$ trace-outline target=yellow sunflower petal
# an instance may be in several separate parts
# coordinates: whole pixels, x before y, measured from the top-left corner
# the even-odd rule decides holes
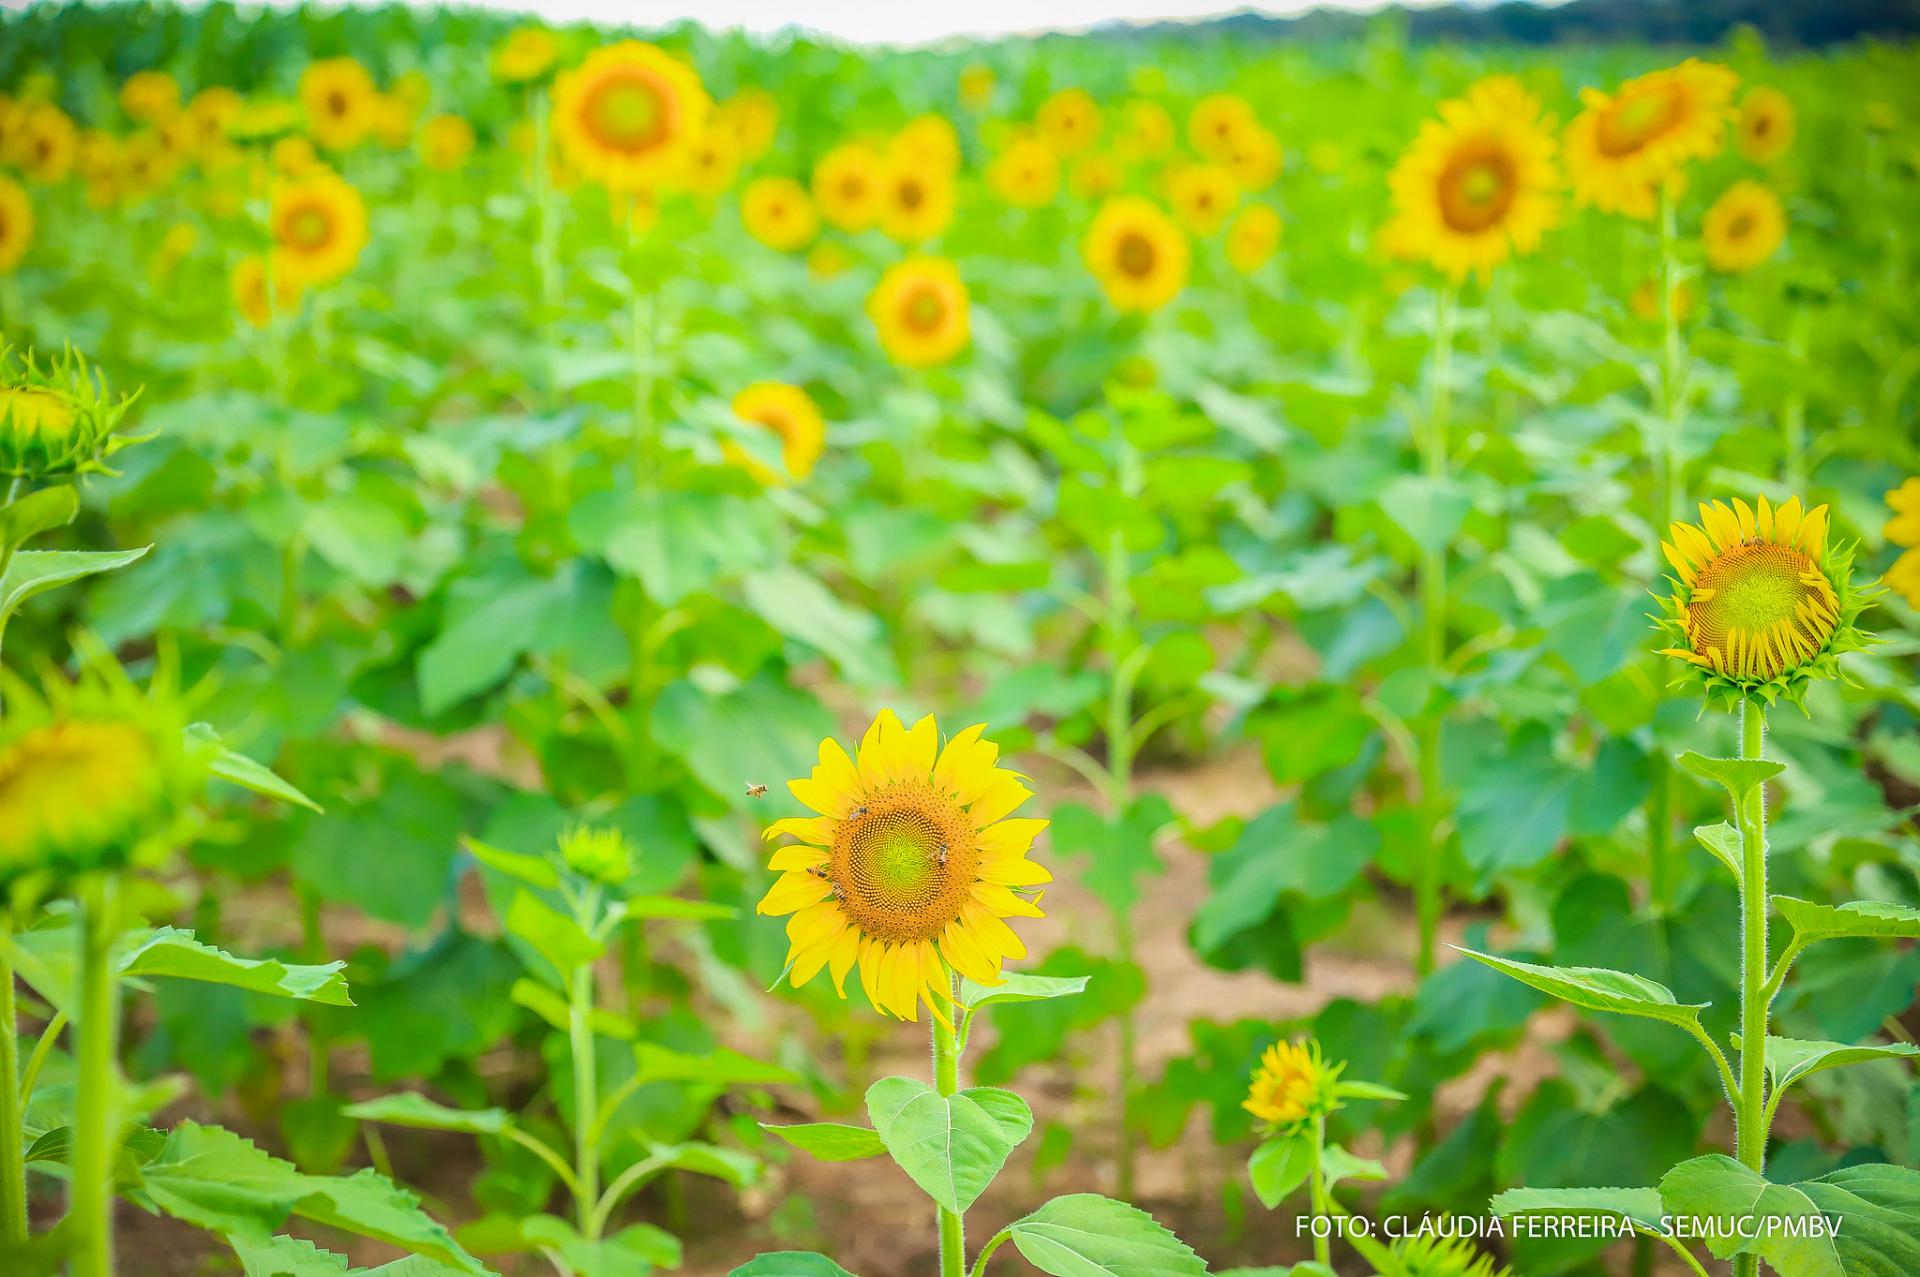
[[[790,913],[822,901],[831,891],[831,885],[823,879],[805,871],[792,871],[781,874],[756,907],[756,913],[776,916]]]
[[[980,832],[976,844],[983,855],[1023,855],[1029,850],[1037,836],[1046,829],[1050,822],[1046,819],[1030,818],[1005,819]]]
[[[819,847],[830,846],[840,823],[834,816],[824,816],[784,818],[770,825],[763,836],[767,841],[782,835],[791,835],[801,842]]]
[[[990,881],[976,881],[970,889],[973,899],[984,905],[1001,917],[1045,917],[1044,912],[1031,902],[1015,893],[1006,887]]]
[[[848,927],[843,929],[833,943],[829,961],[829,969],[839,997],[846,998],[845,979],[858,960],[861,944],[861,936],[857,929]]]
[[[968,816],[976,830],[983,830],[1015,810],[1033,795],[1012,773],[1004,773],[968,806]]]
[[[837,901],[824,900],[796,912],[787,923],[787,934],[796,949],[810,948],[819,943],[830,940],[845,928],[847,919]]]
[[[978,872],[983,882],[1007,887],[1040,885],[1051,882],[1054,878],[1048,869],[1023,857],[986,857],[981,860]]]
[[[810,869],[826,864],[828,860],[827,852],[817,847],[804,844],[791,844],[777,849],[768,860],[768,869],[778,872]]]

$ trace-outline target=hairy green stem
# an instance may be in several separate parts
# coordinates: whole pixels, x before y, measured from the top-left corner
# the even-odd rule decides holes
[[[1764,987],[1768,979],[1768,904],[1765,823],[1765,786],[1761,783],[1746,794],[1736,812],[1742,844],[1741,910],[1742,914],[1741,1021],[1738,1100],[1736,1111],[1736,1158],[1756,1173],[1764,1171],[1767,1137],[1765,1051],[1769,1017],[1769,998]],[[1766,715],[1764,706],[1749,697],[1741,706],[1741,759],[1764,758]],[[1758,1271],[1758,1257],[1743,1254],[1735,1259],[1735,1277],[1755,1277]]]
[[[83,888],[79,922],[79,1010],[74,1123],[68,1216],[64,1226],[68,1237],[71,1277],[111,1277],[114,1268],[112,1235],[113,1173],[118,1136],[119,1088],[117,1073],[118,1008],[116,982],[111,968],[119,885],[110,873]]]
[[[597,1066],[594,1037],[590,1019],[595,1000],[591,966],[584,965],[574,972],[569,983],[569,1037],[574,1079],[574,1192],[579,1223],[583,1235],[590,1241],[597,1238],[596,1215],[599,1193],[599,1126],[595,1120],[597,1105]]]
[[[1416,886],[1419,945],[1416,961],[1419,974],[1429,973],[1434,966],[1441,901],[1442,826],[1444,821],[1444,713],[1437,686],[1430,693],[1435,701],[1419,722],[1419,779],[1421,808],[1429,845],[1419,863]],[[1450,287],[1438,292],[1435,311],[1429,409],[1420,440],[1423,471],[1433,489],[1429,499],[1438,500],[1438,489],[1449,473],[1449,422],[1451,403],[1451,365],[1456,296]],[[1422,546],[1418,583],[1421,609],[1423,656],[1432,681],[1439,683],[1446,666],[1446,635],[1448,546],[1431,542]]]
[[[18,1031],[14,989],[14,975],[7,949],[12,924],[4,904],[0,904],[0,1243],[24,1244],[28,1235],[23,1130],[24,1099],[20,1092],[18,1060]]]
[[[1330,1265],[1331,1244],[1329,1235],[1324,1235],[1317,1221],[1328,1214],[1324,1168],[1325,1120],[1323,1115],[1315,1118],[1312,1144],[1312,1158],[1309,1174],[1310,1208],[1316,1219],[1316,1225],[1312,1230],[1315,1262],[1323,1266]]]
[[[931,1015],[932,1051],[935,1090],[942,1097],[952,1097],[959,1090],[959,1053],[953,1032],[938,1014]],[[964,1219],[960,1213],[937,1206],[939,1277],[965,1277]]]

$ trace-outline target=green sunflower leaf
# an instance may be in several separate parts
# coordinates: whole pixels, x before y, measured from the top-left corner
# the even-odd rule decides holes
[[[1857,901],[1835,906],[1823,905],[1788,896],[1775,895],[1772,899],[1773,906],[1794,929],[1796,943],[1803,946],[1827,939],[1854,938],[1909,939],[1920,938],[1920,909],[1879,901]]]
[[[1523,983],[1583,1009],[1643,1017],[1683,1026],[1698,1026],[1701,1011],[1711,1004],[1681,1004],[1665,986],[1637,975],[1601,968],[1579,967],[1554,967],[1522,962],[1455,946],[1460,952]]]
[[[1883,1059],[1920,1058],[1920,1046],[1904,1043],[1849,1045],[1836,1042],[1794,1039],[1769,1035],[1765,1043],[1765,1062],[1775,1090],[1782,1090],[1809,1075],[1845,1065]]]
[[[1276,1208],[1305,1182],[1311,1170],[1313,1151],[1311,1135],[1298,1134],[1289,1136],[1275,1136],[1264,1141],[1249,1158],[1247,1166],[1249,1180],[1262,1203],[1270,1210]]]
[[[1660,1191],[1652,1188],[1570,1188],[1548,1189],[1522,1188],[1503,1192],[1493,1197],[1489,1209],[1492,1215],[1502,1218],[1532,1212],[1555,1214],[1596,1214],[1618,1216],[1655,1230],[1660,1229],[1663,1210]]]
[[[1699,777],[1721,784],[1733,798],[1737,808],[1756,788],[1786,771],[1785,764],[1774,760],[1763,759],[1711,757],[1692,750],[1677,756],[1681,767]]]
[[[1130,1277],[1134,1274],[1152,1274],[1156,1277],[1204,1277],[1207,1263],[1144,1210],[1099,1195],[1082,1193],[1055,1198],[1033,1213],[1009,1225],[1005,1231],[1027,1261],[1052,1277]]]
[[[342,1112],[350,1118],[412,1128],[456,1131],[474,1134],[497,1134],[512,1124],[512,1117],[506,1110],[496,1107],[478,1110],[460,1110],[444,1106],[417,1092],[402,1092],[347,1106]]]
[[[886,1154],[887,1148],[876,1131],[848,1124],[822,1122],[787,1125],[760,1123],[762,1129],[821,1161],[838,1162],[861,1160]]]
[[[764,1253],[731,1270],[727,1277],[856,1277],[829,1258],[816,1252],[787,1251]]]
[[[963,1213],[991,1183],[1012,1151],[1032,1131],[1031,1109],[1018,1094],[996,1088],[972,1088],[944,1098],[924,1083],[898,1076],[878,1080],[866,1093],[869,1118],[892,1158],[938,1205]]]

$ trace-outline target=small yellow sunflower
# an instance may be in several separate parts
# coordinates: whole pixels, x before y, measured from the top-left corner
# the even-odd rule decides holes
[[[264,146],[272,144],[294,133],[300,126],[300,113],[293,104],[279,99],[268,98],[245,101],[226,123],[226,133],[229,140],[239,145]]]
[[[1440,119],[1428,121],[1388,177],[1399,229],[1410,256],[1427,261],[1456,281],[1473,272],[1482,278],[1511,256],[1533,252],[1546,229],[1556,224],[1561,206],[1552,134],[1529,112],[1500,107],[1505,98],[1499,90],[1483,90],[1440,105]]]
[[[1067,157],[1079,154],[1089,149],[1099,140],[1102,124],[1101,110],[1089,93],[1079,88],[1069,88],[1053,94],[1040,105],[1035,117],[1039,136],[1047,146],[1060,156]]]
[[[1267,1047],[1252,1075],[1247,1098],[1241,1103],[1244,1109],[1276,1130],[1295,1130],[1311,1120],[1322,1117],[1340,1107],[1335,1088],[1343,1064],[1327,1066],[1318,1042],[1311,1040],[1277,1042]]]
[[[345,150],[359,145],[376,125],[380,96],[367,69],[350,56],[316,60],[305,69],[299,83],[299,96],[310,136],[317,145],[328,150]]]
[[[560,53],[559,40],[553,32],[543,27],[525,26],[512,31],[493,48],[491,59],[491,67],[494,77],[504,83],[514,85],[528,84],[544,79],[553,69]]]
[[[1251,192],[1264,190],[1278,178],[1284,165],[1284,154],[1277,138],[1265,128],[1257,127],[1237,135],[1222,162],[1241,190]]]
[[[1187,282],[1191,255],[1185,235],[1157,205],[1141,197],[1124,196],[1107,201],[1096,215],[1083,244],[1083,258],[1116,309],[1128,312],[1149,312],[1161,308],[1174,299]]]
[[[1679,65],[1628,80],[1612,95],[1592,88],[1582,91],[1583,110],[1566,129],[1565,146],[1575,197],[1579,204],[1638,218],[1652,217],[1661,183],[1690,162],[1717,154],[1723,145],[1737,76],[1724,66],[1689,59]]]
[[[223,86],[210,86],[195,95],[184,111],[194,130],[194,150],[196,155],[202,157],[223,151],[228,147],[228,128],[243,108],[243,102],[238,92]]]
[[[733,186],[741,164],[733,134],[725,130],[709,127],[688,148],[682,171],[682,184],[691,193],[709,198],[721,195]]]
[[[442,114],[430,118],[421,129],[419,145],[422,160],[429,168],[442,172],[456,171],[466,162],[475,147],[475,136],[471,125],[460,115]]]
[[[273,193],[269,217],[276,273],[302,288],[334,281],[352,269],[368,240],[366,209],[359,191],[337,176],[323,171],[282,183]]]
[[[318,171],[324,171],[325,167],[313,145],[306,137],[297,135],[283,136],[273,143],[270,149],[270,160],[275,173],[283,177],[299,177]]]
[[[1112,156],[1099,152],[1090,152],[1075,159],[1069,174],[1069,185],[1076,196],[1091,200],[1103,199],[1119,190],[1123,182],[1123,172]]]
[[[1797,132],[1797,116],[1791,100],[1779,90],[1764,86],[1755,86],[1745,95],[1740,104],[1736,127],[1737,146],[1745,158],[1758,164],[1772,164],[1791,148]]]
[[[43,367],[29,354],[17,366],[11,349],[0,341],[0,477],[38,482],[106,471],[105,458],[140,439],[117,433],[135,396],[113,397],[103,375],[89,366],[83,357],[70,349]]]
[[[18,267],[33,242],[36,222],[32,202],[26,190],[4,174],[0,174],[0,274],[9,273]]]
[[[850,142],[831,149],[815,166],[812,177],[812,192],[819,214],[830,224],[847,232],[859,232],[875,225],[883,213],[885,190],[886,166],[878,151],[864,143]]]
[[[128,117],[137,122],[157,125],[171,118],[180,111],[182,90],[173,76],[162,70],[144,70],[134,74],[122,85],[119,98],[122,109]]]
[[[1241,273],[1250,274],[1258,270],[1270,260],[1278,249],[1283,233],[1283,226],[1279,213],[1263,203],[1249,206],[1236,217],[1228,229],[1225,243],[1228,260]]]
[[[788,783],[795,796],[819,816],[779,820],[768,831],[769,839],[786,833],[799,841],[776,850],[769,863],[781,875],[757,906],[760,914],[790,915],[788,979],[798,988],[826,969],[844,998],[846,976],[856,968],[872,1006],[902,1020],[917,1021],[920,1003],[944,1022],[956,972],[982,986],[1000,983],[1004,961],[1024,957],[1027,949],[1004,919],[1043,916],[1035,890],[1051,880],[1050,872],[1026,856],[1047,820],[1008,817],[1033,795],[1018,773],[997,766],[998,747],[983,738],[984,725],[971,726],[942,746],[932,715],[907,728],[890,710],[880,713],[852,757],[834,740],[823,740],[812,776]]]
[[[933,170],[951,176],[957,172],[961,163],[961,151],[958,136],[951,122],[942,115],[924,114],[911,120],[898,131],[887,145],[887,161],[892,166]]]
[[[1883,529],[1888,542],[1905,549],[1884,575],[1885,584],[1903,597],[1913,607],[1920,608],[1920,477],[1909,477],[1897,488],[1886,493],[1886,502],[1894,514]]]
[[[1223,163],[1229,159],[1236,144],[1247,134],[1261,127],[1253,109],[1247,101],[1235,94],[1218,93],[1205,97],[1196,103],[1189,114],[1187,130],[1190,143],[1201,155]]]
[[[781,251],[796,251],[811,243],[818,231],[818,217],[804,187],[797,181],[784,177],[761,177],[749,183],[741,196],[741,216],[748,233],[761,243]]]
[[[1175,127],[1171,114],[1161,103],[1148,99],[1134,99],[1127,102],[1122,112],[1122,120],[1116,141],[1117,149],[1130,160],[1141,161],[1156,159],[1164,155],[1174,143]]]
[[[997,76],[991,67],[975,62],[963,68],[958,77],[958,96],[963,105],[970,110],[981,111],[991,102],[997,83]]]
[[[64,181],[72,170],[78,151],[79,131],[71,118],[56,105],[42,102],[29,104],[18,111],[17,118],[8,130],[8,156],[29,181],[50,185]]]
[[[996,156],[988,170],[988,182],[1004,201],[1017,207],[1034,208],[1048,204],[1055,198],[1060,184],[1059,162],[1054,152],[1035,138],[1021,137],[1014,140]]]
[[[1708,262],[1717,271],[1732,273],[1744,272],[1764,263],[1777,252],[1786,234],[1786,218],[1780,202],[1770,189],[1753,181],[1739,181],[1729,188],[1709,209],[1703,221],[1703,234]]]
[[[952,177],[947,171],[930,167],[899,165],[890,169],[887,176],[881,228],[888,237],[902,244],[919,244],[943,234],[953,221],[955,206],[955,192]]]
[[[1240,190],[1228,170],[1213,164],[1185,164],[1174,169],[1167,177],[1168,199],[1181,225],[1197,236],[1209,236],[1218,231],[1239,201]]]
[[[1762,496],[1754,509],[1741,500],[1700,505],[1699,524],[1675,522],[1661,548],[1675,575],[1659,626],[1672,643],[1661,653],[1679,659],[1709,698],[1730,707],[1751,696],[1800,701],[1812,679],[1838,677],[1838,655],[1866,648],[1872,640],[1854,626],[1869,597],[1851,588],[1852,547],[1836,548],[1828,545],[1828,509],[1824,504],[1805,512],[1797,496],[1775,508]]]
[[[967,289],[953,263],[943,258],[914,256],[886,270],[866,303],[884,349],[893,361],[906,367],[929,367],[950,361],[964,350],[970,341],[970,305]]]
[[[824,449],[825,421],[816,404],[802,388],[787,383],[760,382],[747,387],[736,395],[731,404],[734,414],[742,420],[769,431],[780,440],[786,474],[779,473],[730,440],[722,449],[728,460],[751,473],[764,484],[775,484],[808,478]]]
[[[699,76],[689,65],[653,44],[628,40],[594,50],[577,69],[561,74],[556,81],[553,111],[555,133],[568,162],[586,178],[614,188],[656,187],[679,178],[690,149],[705,131],[711,103]]]
[[[762,157],[772,145],[778,129],[779,109],[777,99],[764,89],[750,86],[715,107],[710,126],[725,134],[738,163],[744,165],[753,163]]]
[[[252,255],[240,260],[233,269],[230,282],[231,296],[236,310],[252,327],[263,328],[270,324],[275,315],[289,313],[298,306],[301,290],[298,284],[287,278],[284,271],[273,271],[271,263],[279,259],[267,256]]]

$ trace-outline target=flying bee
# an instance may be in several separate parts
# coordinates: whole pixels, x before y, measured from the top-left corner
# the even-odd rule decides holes
[[[748,797],[757,799],[765,796],[768,791],[768,785],[764,783],[746,782],[746,793]]]

